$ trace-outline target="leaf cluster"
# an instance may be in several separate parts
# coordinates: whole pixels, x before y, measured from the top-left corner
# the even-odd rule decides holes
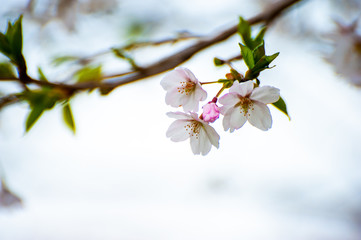
[[[238,27],[238,32],[242,39],[243,45],[241,42],[239,45],[241,49],[241,54],[248,68],[245,76],[246,80],[250,80],[254,79],[258,77],[260,72],[264,70],[269,68],[270,63],[280,54],[276,53],[268,56],[265,53],[264,34],[265,36],[266,28],[264,26],[254,38],[252,36],[251,27],[249,23],[240,16],[240,21]]]
[[[22,16],[20,16],[14,23],[8,22],[7,30],[4,33],[0,32],[0,52],[4,55],[9,58],[11,62],[20,68],[26,68],[25,60],[22,54],[22,44],[23,39],[22,34]]]
[[[245,80],[250,80],[255,79],[259,85],[259,79],[257,79],[261,71],[271,68],[269,66],[274,59],[279,55],[279,52],[271,55],[266,55],[265,50],[264,36],[266,32],[266,27],[261,28],[258,34],[253,38],[252,35],[252,30],[250,24],[240,16],[240,19],[237,30],[242,39],[242,43],[239,44],[241,50],[241,54],[248,69],[245,75]],[[280,97],[278,101],[272,104],[279,110],[282,112],[290,119],[285,101]]]
[[[59,89],[50,88],[46,87],[40,88],[42,89],[24,91],[21,95],[22,99],[28,102],[31,109],[26,121],[26,131],[29,131],[45,111],[53,109],[56,104],[61,104],[63,112],[63,118],[66,125],[75,133],[75,125],[74,120],[69,101],[69,97],[66,92]]]

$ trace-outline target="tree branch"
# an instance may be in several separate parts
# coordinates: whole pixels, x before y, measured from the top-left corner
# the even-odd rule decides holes
[[[21,101],[19,97],[18,98],[17,94],[12,94],[2,97],[0,97],[0,110],[4,107],[8,105],[16,103]]]
[[[46,86],[63,89],[68,91],[70,95],[78,91],[81,91],[99,88],[102,93],[106,94],[120,86],[159,74],[174,68],[183,63],[199,52],[211,46],[226,40],[237,32],[238,25],[234,25],[217,34],[206,37],[199,37],[197,42],[183,49],[148,66],[140,68],[133,72],[125,72],[110,76],[105,76],[100,80],[112,78],[117,79],[111,82],[102,82],[98,81],[70,84],[42,81],[31,78],[26,75],[27,79],[15,79],[7,79],[11,81],[18,81],[24,83],[24,82],[41,86]],[[248,20],[250,25],[254,25],[262,22],[266,25],[269,25],[287,9],[295,4],[305,0],[284,0],[273,5],[273,7],[258,15]],[[0,107],[16,102],[15,100],[6,102],[4,105],[0,99]]]

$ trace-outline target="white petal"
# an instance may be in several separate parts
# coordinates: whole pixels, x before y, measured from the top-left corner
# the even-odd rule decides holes
[[[178,68],[174,70],[167,73],[161,81],[160,83],[163,88],[163,89],[168,90],[172,88],[175,88],[181,85],[179,84],[184,81],[187,81],[188,77],[186,73],[185,73],[183,69]]]
[[[180,73],[184,74],[185,77],[189,80],[195,83],[198,83],[198,80],[192,72],[187,68],[181,67],[177,67],[175,70],[179,71]]]
[[[246,117],[244,112],[242,111],[244,110],[239,107],[228,110],[231,112],[230,119],[231,133],[234,129],[238,129],[240,128],[244,125],[247,120],[247,117]]]
[[[231,93],[236,93],[244,97],[248,96],[252,91],[254,87],[254,85],[252,81],[248,81],[246,82],[240,83],[237,81],[235,81],[229,91]]]
[[[190,122],[186,120],[176,120],[170,125],[166,133],[166,136],[170,138],[172,141],[176,142],[183,141],[190,137],[189,133],[185,130],[185,126]]]
[[[219,148],[219,141],[220,137],[213,127],[212,127],[208,124],[203,124],[203,130],[207,136],[211,144],[217,148]]]
[[[261,86],[263,87],[258,87],[254,89],[250,96],[250,99],[258,101],[265,104],[273,103],[277,101],[279,101],[278,100],[280,96],[280,90],[277,88],[269,86]]]
[[[172,89],[168,90],[166,94],[165,100],[166,104],[171,106],[174,107],[178,107],[182,105],[182,94],[179,93],[176,87]]]
[[[194,154],[199,155],[199,154],[206,155],[211,150],[211,146],[212,146],[207,136],[204,131],[201,130],[198,136],[192,136],[190,139],[190,143],[192,151]]]
[[[193,111],[197,112],[199,108],[199,102],[205,100],[207,96],[207,92],[203,89],[201,88],[199,84],[197,84],[194,91],[189,95],[182,94],[185,96],[182,99],[183,102],[182,103],[184,111]]]
[[[229,110],[226,112],[225,112],[222,123],[223,125],[224,131],[228,131],[226,130],[230,129],[230,114],[226,114]],[[221,110],[222,112],[222,107]],[[234,131],[229,131],[232,132]]]
[[[196,84],[194,92],[196,100],[197,98],[198,100],[199,101],[204,101],[207,97],[207,92],[202,88],[200,84]]]
[[[190,139],[190,144],[193,154],[198,155],[199,155],[201,151],[200,148],[200,139],[193,136]]]
[[[197,112],[199,108],[199,100],[196,99],[194,94],[192,94],[192,95],[184,97],[183,100],[183,105],[182,105],[185,112],[192,111],[193,111]]]
[[[227,131],[229,128],[231,133],[232,132],[236,129],[238,129],[242,127],[245,123],[247,120],[247,119],[243,113],[243,111],[241,114],[241,110],[240,107],[236,107],[234,108],[230,108],[225,114],[223,120],[223,126],[225,131]]]
[[[167,116],[173,118],[178,119],[191,120],[193,119],[191,115],[186,113],[180,112],[170,112],[166,113]]]
[[[271,128],[272,124],[272,119],[269,108],[264,104],[259,102],[253,102],[253,106],[250,107],[248,120],[252,125],[264,131],[265,131]]]
[[[240,100],[237,93],[229,93],[227,94],[226,94],[219,99],[219,103],[221,103],[223,105],[224,109],[227,109],[236,105]]]

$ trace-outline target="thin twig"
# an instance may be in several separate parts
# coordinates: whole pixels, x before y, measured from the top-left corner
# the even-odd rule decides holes
[[[0,110],[4,107],[8,105],[16,103],[21,101],[21,100],[18,96],[17,94],[12,94],[2,97],[0,97]]]

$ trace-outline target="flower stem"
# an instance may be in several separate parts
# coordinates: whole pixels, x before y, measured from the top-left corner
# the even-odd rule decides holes
[[[210,82],[198,82],[202,85],[215,83],[220,83],[217,81],[212,81]]]
[[[218,98],[221,93],[222,93],[225,88],[224,85],[218,92],[215,97],[216,98]]]

